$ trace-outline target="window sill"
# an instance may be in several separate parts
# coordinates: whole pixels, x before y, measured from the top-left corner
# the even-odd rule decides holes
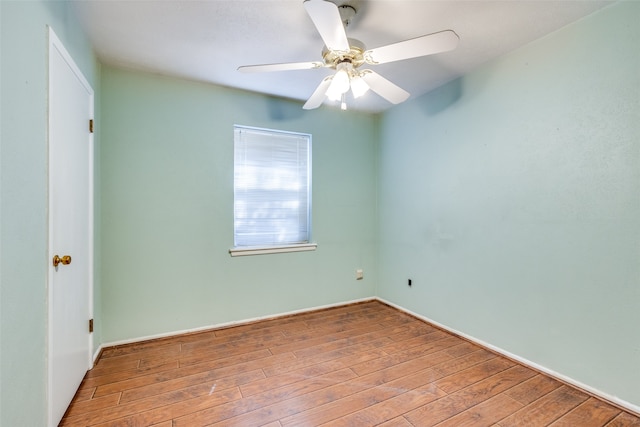
[[[264,247],[237,247],[229,249],[229,252],[232,257],[256,255],[280,253],[294,252],[313,251],[317,248],[317,243],[307,243],[305,244],[299,244],[282,246]]]

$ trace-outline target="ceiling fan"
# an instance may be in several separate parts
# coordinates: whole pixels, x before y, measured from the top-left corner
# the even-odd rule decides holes
[[[346,28],[356,13],[356,7],[347,3],[338,4],[325,0],[304,0],[304,6],[325,44],[322,54],[322,61],[266,64],[242,66],[237,69],[242,73],[330,68],[335,69],[336,73],[323,79],[319,85],[304,105],[303,109],[316,109],[328,98],[333,101],[341,101],[341,109],[346,109],[345,97],[350,88],[355,99],[360,97],[370,89],[393,104],[397,104],[406,100],[411,94],[370,69],[359,69],[363,64],[376,65],[444,52],[455,49],[459,40],[458,34],[451,30],[442,31],[368,50],[363,43],[355,39],[347,38]]]

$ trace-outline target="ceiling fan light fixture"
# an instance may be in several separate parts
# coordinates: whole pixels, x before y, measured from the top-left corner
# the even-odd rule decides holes
[[[350,78],[349,73],[351,70],[351,63],[345,62],[338,64],[336,73],[333,77],[330,85],[326,93],[329,98],[333,100],[340,100],[342,95],[348,91],[350,87]]]
[[[336,74],[332,79],[331,83],[326,92],[326,96],[333,101],[337,101],[341,100],[343,94],[348,91],[349,87],[348,75],[346,82],[346,90],[345,87],[344,80]]]
[[[366,93],[370,88],[368,84],[359,76],[361,75],[356,75],[351,78],[351,88],[354,98],[358,98]]]
[[[342,97],[343,94],[337,91],[332,90],[330,85],[330,87],[327,89],[326,96],[327,98],[332,101],[340,101]]]

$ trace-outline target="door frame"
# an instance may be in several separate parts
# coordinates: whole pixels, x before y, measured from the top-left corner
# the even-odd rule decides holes
[[[47,294],[47,343],[46,347],[47,355],[47,422],[49,426],[54,426],[52,398],[54,392],[53,387],[53,327],[53,311],[51,306],[53,301],[53,290],[52,286],[54,270],[50,264],[54,253],[52,233],[53,233],[53,220],[51,212],[52,194],[52,184],[50,163],[51,141],[51,119],[50,108],[52,92],[52,70],[51,52],[57,51],[82,85],[87,90],[90,99],[89,110],[89,117],[94,118],[94,92],[91,86],[73,59],[51,27],[47,25],[48,35],[47,66],[47,131],[46,135],[47,157],[47,241]],[[88,305],[89,319],[93,318],[94,309],[93,305],[94,271],[94,177],[94,134],[89,132],[89,154],[87,159],[89,192],[88,199],[88,221],[89,225],[88,236],[88,279],[87,283],[88,289]],[[93,333],[88,333],[87,371],[93,366]]]

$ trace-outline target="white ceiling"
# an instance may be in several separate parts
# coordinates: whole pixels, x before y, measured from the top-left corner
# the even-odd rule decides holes
[[[267,63],[321,61],[322,41],[300,0],[77,0],[75,4],[79,16],[101,61],[106,64],[170,75],[304,101],[310,96],[323,78],[331,73],[332,69],[321,69],[249,74],[237,72],[237,66]],[[611,1],[575,0],[338,0],[342,3],[352,4],[359,10],[347,30],[348,37],[360,39],[369,49],[451,28],[460,36],[460,43],[455,51],[370,67],[416,97],[472,70],[488,60],[504,54],[573,22],[607,5]],[[377,113],[393,106],[374,93],[369,92],[363,97],[350,102],[348,107]]]

